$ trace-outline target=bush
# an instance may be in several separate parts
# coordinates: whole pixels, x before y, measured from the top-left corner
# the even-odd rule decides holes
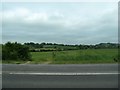
[[[29,48],[19,43],[15,42],[16,43],[7,42],[6,44],[2,45],[2,60],[20,60],[18,59],[23,60],[28,60],[29,59],[30,61],[31,57],[29,52]]]

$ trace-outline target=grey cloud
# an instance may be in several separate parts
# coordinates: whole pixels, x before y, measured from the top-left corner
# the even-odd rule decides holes
[[[117,36],[116,36],[118,32],[117,31],[117,24],[114,13],[112,11],[111,15],[110,13],[106,14],[101,17],[96,19],[92,18],[93,19],[86,20],[84,24],[78,21],[81,19],[79,17],[77,23],[73,22],[72,20],[61,16],[62,17],[51,15],[47,21],[41,21],[37,20],[36,22],[27,22],[24,20],[15,19],[11,21],[6,19],[3,21],[3,38],[4,42],[11,40],[11,41],[28,42],[26,41],[44,42],[50,42],[74,44],[81,44],[79,43],[88,44],[94,44],[100,42],[117,42]],[[71,24],[66,24],[66,21],[70,23]]]

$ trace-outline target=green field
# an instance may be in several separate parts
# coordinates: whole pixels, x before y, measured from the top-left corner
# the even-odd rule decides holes
[[[87,63],[115,63],[114,58],[117,58],[118,52],[118,50],[116,49],[95,49],[97,50],[93,49],[92,50],[90,49],[86,50],[78,50],[68,51],[64,51],[48,52],[34,52],[30,53],[32,54],[32,59],[34,60],[30,63],[42,63],[57,64],[72,64]]]
[[[117,58],[118,52],[118,50],[116,49],[87,49],[85,50],[78,50],[62,51],[46,52],[31,52],[32,60],[33,61],[14,61],[14,60],[7,62],[9,61],[4,62],[3,60],[3,63],[28,63],[43,64],[78,64],[93,63],[117,63],[114,60],[114,58]]]

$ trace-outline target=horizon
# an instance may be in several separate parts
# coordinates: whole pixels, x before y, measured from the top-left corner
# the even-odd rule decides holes
[[[52,43],[53,44],[57,44],[70,45],[95,45],[103,43],[104,44],[109,44],[107,43],[114,44],[120,44],[116,42],[102,42],[94,44],[80,44],[82,43],[76,44],[70,44],[58,43],[54,43],[56,42]],[[37,44],[38,43],[39,44],[43,43],[47,44],[52,42],[33,42],[35,41],[21,43],[22,42],[12,41],[14,42],[8,41],[8,42],[2,43],[0,43],[1,44],[5,44],[9,42],[14,43],[16,42],[22,44],[28,43],[32,43]]]

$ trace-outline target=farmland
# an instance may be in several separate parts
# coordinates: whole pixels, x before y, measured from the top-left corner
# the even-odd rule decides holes
[[[12,60],[8,61],[10,60],[3,61],[3,63],[25,63],[40,64],[82,64],[93,63],[91,64],[98,63],[116,63],[114,59],[116,59],[118,54],[118,50],[116,49],[86,49],[84,50],[76,50],[62,51],[58,51],[42,52],[31,52],[31,54],[32,60],[30,61],[26,61]]]
[[[16,42],[14,43],[8,42],[2,46],[2,62],[5,63],[10,63],[15,64],[13,63],[19,64],[23,63],[28,64],[84,64],[93,63],[91,64],[98,63],[117,63],[118,61],[118,44],[110,43],[102,43],[94,45],[66,45],[62,44],[42,43],[29,43],[21,44]]]
[[[80,50],[64,51],[48,52],[34,52],[30,53],[32,54],[33,63],[42,63],[57,64],[69,64],[67,63],[71,64],[86,63],[113,63],[115,62],[114,59],[117,58],[117,53],[118,53],[117,49],[91,49],[93,50],[87,49],[89,50]]]

